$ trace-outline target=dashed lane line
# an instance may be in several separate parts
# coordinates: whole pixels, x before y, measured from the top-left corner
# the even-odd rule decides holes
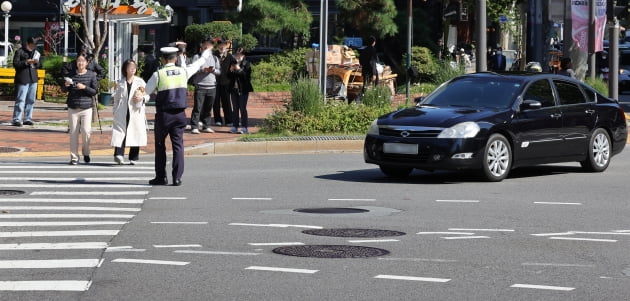
[[[190,262],[178,261],[172,261],[156,260],[138,259],[118,258],[113,260],[112,261],[112,262],[121,263],[135,263],[146,264],[167,265],[171,265],[182,266],[190,264]]]
[[[535,204],[552,205],[583,205],[582,203],[568,202],[532,202]]]
[[[592,268],[596,266],[594,265],[574,264],[553,263],[552,263],[522,263],[523,266],[540,266],[559,267],[573,267],[588,268]]]
[[[285,246],[300,245],[304,245],[304,243],[300,242],[272,242],[270,243],[248,243],[248,245],[255,246]]]
[[[233,197],[232,200],[259,200],[268,201],[272,200],[272,198],[266,197]]]
[[[263,253],[245,252],[238,252],[216,251],[208,251],[188,250],[175,250],[174,253],[191,254],[197,254],[218,255],[226,255],[247,256],[255,256],[260,255]]]
[[[272,227],[285,228],[292,227],[299,228],[318,229],[322,229],[324,228],[320,226],[302,225],[281,224],[260,224],[240,223],[231,223],[228,225],[237,226],[242,226],[263,227]]]
[[[390,275],[378,275],[373,278],[380,279],[401,280],[411,281],[432,282],[443,283],[448,282],[452,279],[443,278],[423,277],[408,276]]]
[[[147,199],[152,200],[185,200],[188,198],[184,197],[150,197]]]
[[[480,229],[462,228],[450,228],[447,230],[452,231],[462,231],[481,232],[513,232],[516,230],[512,229]]]
[[[436,200],[436,202],[453,203],[478,203],[481,201],[477,200]]]
[[[456,260],[443,259],[423,258],[400,258],[388,257],[384,257],[382,258],[378,258],[378,260],[391,261],[401,261],[422,262],[428,262],[447,263],[452,263],[459,262]]]
[[[203,246],[199,244],[181,244],[179,245],[153,245],[154,248],[200,248]]]
[[[328,201],[357,201],[370,202],[374,202],[377,200],[375,199],[355,198],[329,198]]]
[[[349,243],[374,243],[391,242],[398,242],[401,240],[393,239],[375,239],[369,240],[365,239],[367,240],[348,240]]]
[[[543,285],[522,284],[514,284],[509,287],[516,288],[526,288],[544,290],[568,291],[572,291],[576,288],[570,287],[553,286]]]
[[[471,239],[475,239],[490,238],[489,236],[455,236],[451,237],[441,237],[442,239],[451,240]]]
[[[617,240],[609,239],[599,239],[587,238],[567,237],[549,237],[549,239],[560,240],[582,241],[601,242],[617,242]]]
[[[176,222],[149,222],[152,224],[175,224],[192,225],[205,225],[209,223],[207,222],[180,222],[174,221]]]
[[[288,268],[271,267],[257,266],[251,266],[244,269],[247,270],[268,271],[278,272],[297,273],[313,274],[318,272],[319,270],[304,269]]]
[[[472,232],[419,232],[415,234],[422,235],[474,235],[474,233]]]

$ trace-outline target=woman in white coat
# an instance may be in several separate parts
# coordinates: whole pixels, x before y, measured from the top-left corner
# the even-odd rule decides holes
[[[122,66],[122,72],[123,78],[117,82],[114,98],[113,116],[114,116],[111,145],[115,147],[114,152],[114,161],[119,164],[124,164],[124,154],[126,146],[130,147],[129,156],[129,161],[133,166],[139,158],[139,147],[147,145],[147,124],[145,112],[145,103],[150,97],[144,93],[146,83],[142,78],[135,76],[137,69],[137,65],[134,60],[129,59],[124,62]]]

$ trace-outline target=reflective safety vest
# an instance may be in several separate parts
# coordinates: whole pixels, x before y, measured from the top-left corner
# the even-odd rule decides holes
[[[187,106],[187,83],[188,77],[185,69],[177,66],[171,65],[158,70],[157,96],[156,97],[156,110],[160,111],[181,109],[185,109]]]

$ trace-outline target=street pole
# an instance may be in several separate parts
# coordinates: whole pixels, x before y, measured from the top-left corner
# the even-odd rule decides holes
[[[618,20],[614,14],[609,22],[609,37],[611,37],[609,40],[609,53],[608,57],[609,63],[609,75],[608,79],[609,91],[609,97],[618,100],[618,88],[619,66],[619,38],[618,40],[619,32],[619,25]],[[617,1],[613,1],[613,9],[615,6]]]
[[[320,55],[319,59],[320,63],[319,70],[319,86],[320,92],[325,100],[326,94],[326,80],[327,70],[326,66],[327,38],[327,30],[328,8],[328,0],[321,0],[320,17]]]
[[[476,21],[477,19],[475,31],[477,39],[476,64],[476,72],[480,72],[487,71],[487,48],[486,25],[487,20],[486,15],[486,0],[477,0]]]
[[[595,24],[596,6],[595,0],[589,0],[589,17],[588,40],[588,63],[589,75],[590,79],[595,79],[596,64],[595,49],[595,32],[596,26]]]
[[[5,29],[4,33],[5,37],[4,46],[4,59],[5,59],[4,63],[5,67],[8,66],[8,62],[9,48],[8,44],[9,26],[9,16],[10,18],[9,12],[5,12],[4,16],[5,20]]]
[[[408,26],[407,57],[406,62],[407,66],[407,70],[406,93],[406,100],[410,102],[410,85],[411,77],[410,79],[411,59],[412,37],[413,13],[412,0],[408,0]]]

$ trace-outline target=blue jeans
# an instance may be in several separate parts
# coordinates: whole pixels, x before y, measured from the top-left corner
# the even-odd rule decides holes
[[[17,91],[17,97],[16,97],[13,115],[13,122],[20,122],[22,117],[22,113],[24,112],[24,121],[32,121],[33,106],[34,106],[37,88],[37,82],[33,83],[27,84],[20,84],[16,85]]]

